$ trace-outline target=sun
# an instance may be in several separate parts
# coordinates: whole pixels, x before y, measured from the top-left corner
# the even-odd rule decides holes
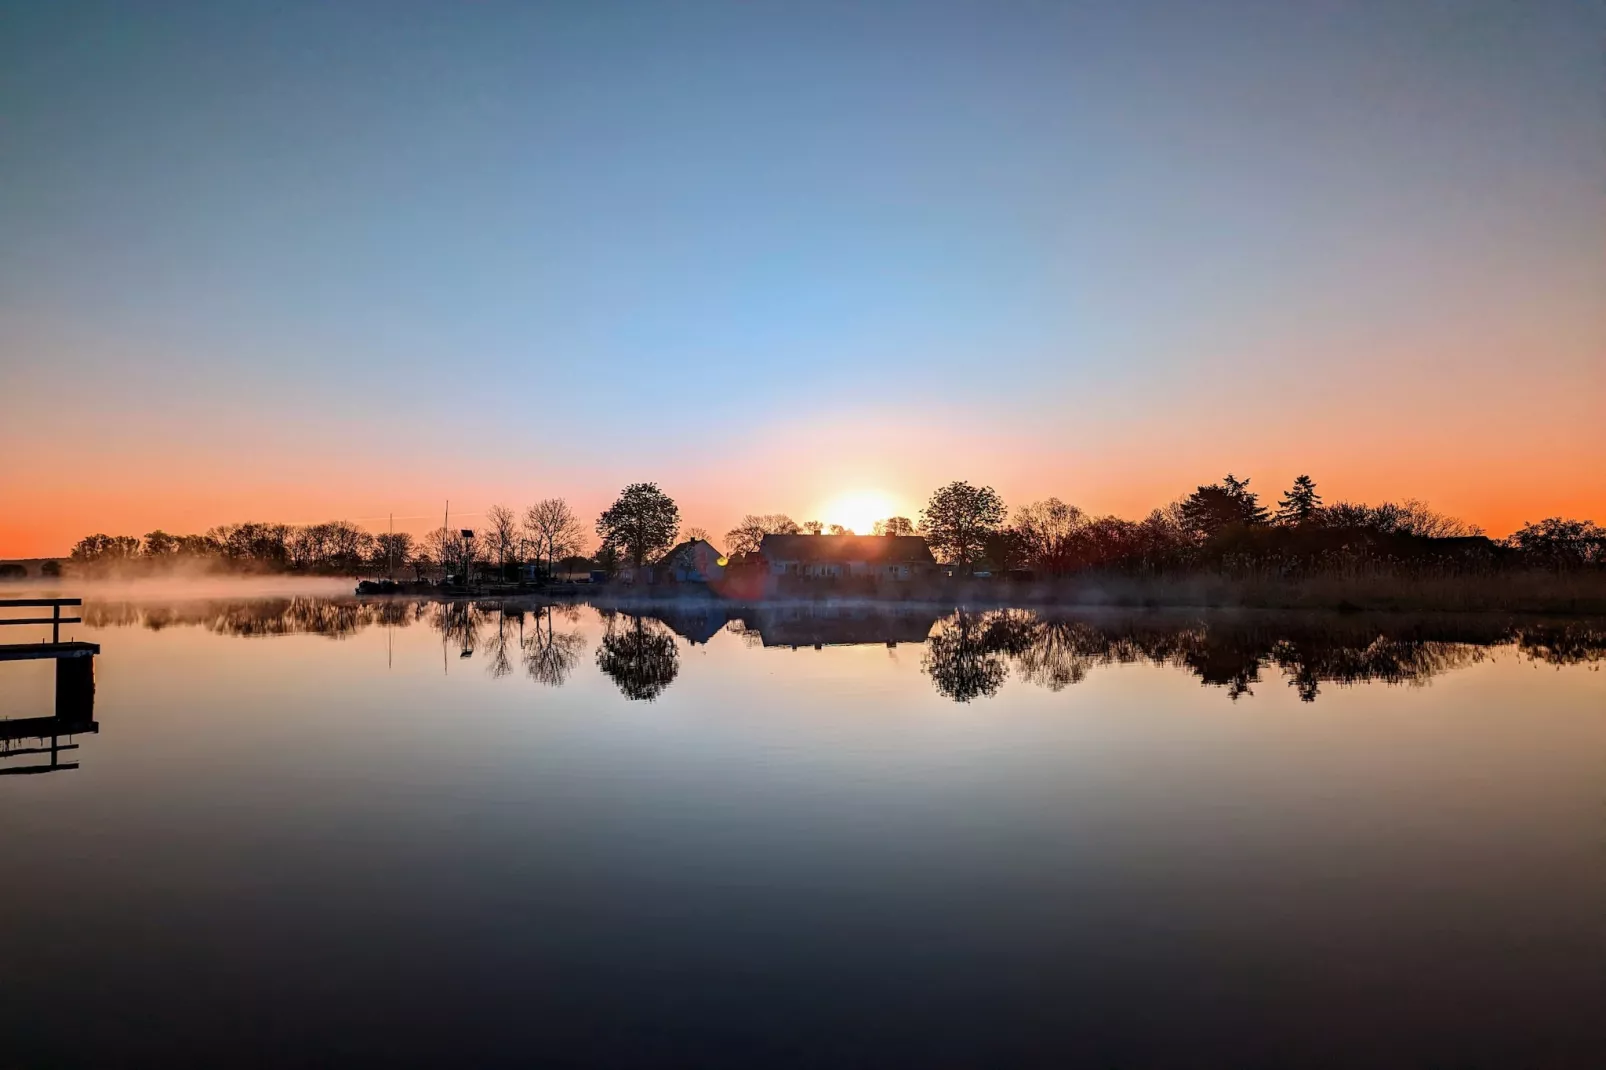
[[[871,534],[875,523],[895,514],[895,507],[890,497],[880,491],[856,491],[839,496],[825,506],[819,518],[827,526],[839,524],[858,534]]]

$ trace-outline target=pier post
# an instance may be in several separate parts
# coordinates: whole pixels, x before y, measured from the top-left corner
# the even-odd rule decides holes
[[[94,660],[92,656],[60,657],[56,662],[56,692],[55,715],[60,719],[77,722],[92,720],[95,694]]]

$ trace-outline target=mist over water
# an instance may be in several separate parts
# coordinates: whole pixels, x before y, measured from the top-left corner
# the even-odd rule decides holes
[[[666,603],[636,612],[579,605],[337,597],[108,597],[90,590],[76,637],[100,643],[93,734],[75,736],[77,769],[0,779],[0,939],[9,978],[0,1024],[24,1064],[71,1047],[78,1064],[155,1060],[175,1043],[215,1065],[291,1059],[300,1053],[415,1063],[527,1054],[530,1062],[624,1065],[1398,1064],[1531,1065],[1537,1037],[1563,1066],[1606,1058],[1602,836],[1606,831],[1606,629],[1587,619],[1051,610],[943,605]],[[3,665],[5,718],[48,714],[52,677]],[[87,994],[101,1011],[88,1021],[74,1009]]]

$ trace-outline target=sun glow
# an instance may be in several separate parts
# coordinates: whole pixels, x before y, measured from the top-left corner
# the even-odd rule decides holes
[[[871,534],[875,523],[894,515],[895,507],[888,495],[877,491],[857,491],[836,498],[824,508],[819,518],[828,527],[834,524],[842,525],[857,534]]]

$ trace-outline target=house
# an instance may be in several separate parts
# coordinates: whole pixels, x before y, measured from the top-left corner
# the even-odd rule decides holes
[[[722,579],[727,562],[726,558],[707,540],[697,539],[680,543],[663,556],[653,569],[655,582],[692,583],[708,584]]]
[[[849,579],[900,582],[931,575],[937,568],[925,538],[918,536],[798,535],[764,535],[759,552],[772,579],[799,578],[832,580]]]

